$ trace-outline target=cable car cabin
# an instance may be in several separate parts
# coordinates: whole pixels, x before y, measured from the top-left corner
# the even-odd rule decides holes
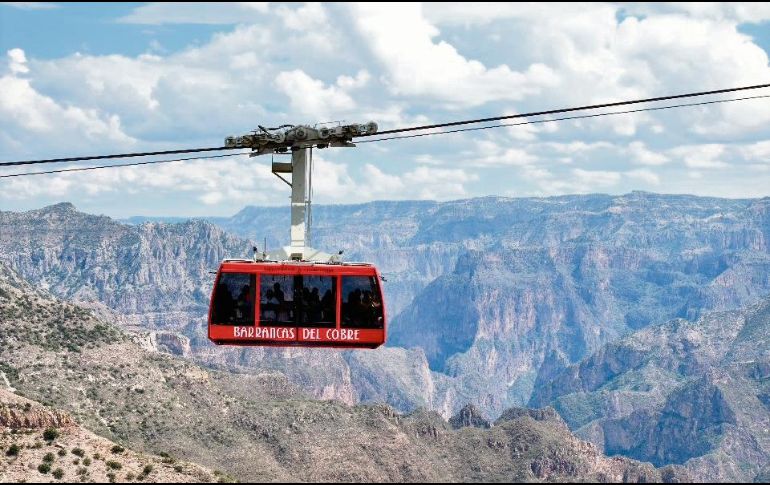
[[[375,348],[385,343],[386,325],[384,301],[379,282],[381,277],[374,266],[361,263],[330,264],[306,262],[254,262],[246,260],[227,260],[220,266],[211,300],[209,315],[209,337],[215,344],[262,346],[285,346],[363,348]]]

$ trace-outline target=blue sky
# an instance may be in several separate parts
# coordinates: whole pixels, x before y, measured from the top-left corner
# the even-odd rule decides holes
[[[0,160],[217,145],[228,135],[246,133],[260,124],[376,121],[384,128],[769,82],[770,8],[765,4],[314,4],[233,3],[229,4],[65,4],[31,2],[0,5]],[[454,199],[485,195],[542,196],[576,193],[624,193],[633,190],[735,197],[770,196],[770,99],[724,105],[386,142],[316,152],[315,202],[348,203],[387,199]],[[141,214],[182,216],[229,215],[248,204],[271,205],[287,203],[287,187],[268,172],[269,157],[216,160],[0,180],[0,210],[24,210],[68,200],[83,210],[119,217]]]

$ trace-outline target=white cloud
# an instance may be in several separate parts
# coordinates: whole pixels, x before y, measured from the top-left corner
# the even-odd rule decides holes
[[[609,171],[574,169],[572,171],[573,176],[577,179],[577,183],[584,187],[583,191],[588,190],[592,190],[596,188],[604,188],[616,185],[621,180],[621,175],[619,172]]]
[[[8,62],[9,69],[12,74],[21,74],[28,73],[29,69],[27,66],[27,61],[25,53],[22,49],[15,48],[8,51],[7,54],[9,58],[9,64]]]
[[[340,88],[347,89],[358,89],[366,86],[371,78],[369,72],[363,69],[357,73],[355,77],[348,76],[344,75],[339,76],[336,83]]]
[[[278,90],[289,97],[291,107],[295,112],[307,115],[317,120],[326,121],[336,119],[339,114],[353,109],[356,105],[352,98],[343,90],[335,86],[325,86],[323,82],[312,78],[300,69],[287,72],[281,72],[276,78],[275,83]]]
[[[60,8],[60,5],[50,2],[0,2],[0,5],[4,5],[12,7],[23,10],[48,10]]]
[[[364,3],[352,7],[355,23],[372,52],[385,69],[387,82],[393,94],[430,97],[454,105],[467,107],[481,104],[494,100],[517,100],[540,91],[542,85],[554,85],[556,75],[546,66],[539,63],[532,64],[523,72],[514,71],[504,64],[490,69],[477,60],[469,60],[459,54],[453,46],[445,41],[433,42],[440,32],[423,16],[421,5],[404,3],[383,5]]]
[[[725,153],[725,146],[720,144],[704,144],[702,145],[681,146],[670,150],[671,155],[682,160],[685,165],[689,168],[698,169],[706,169],[725,168],[730,166],[721,159]]]
[[[26,152],[32,147],[39,148],[46,145],[49,140],[55,140],[59,149],[80,148],[85,141],[93,147],[119,146],[126,147],[136,141],[122,130],[120,118],[94,109],[85,109],[73,106],[62,105],[50,97],[41,94],[33,88],[29,79],[17,77],[17,74],[27,73],[25,53],[20,49],[13,49],[9,54],[10,74],[0,77],[0,125],[9,143],[18,150]]]
[[[339,120],[357,122],[376,121],[382,129],[416,125],[761,82],[770,78],[767,53],[738,29],[738,22],[757,22],[767,14],[760,7],[715,5],[535,4],[362,5],[257,3],[253,4],[147,4],[121,20],[144,24],[204,23],[228,25],[205,41],[169,53],[150,45],[155,28],[123,26],[148,31],[146,54],[72,55],[43,60],[13,48],[0,72],[0,148],[5,156],[36,155],[115,151],[117,147],[168,148],[217,144],[226,135],[248,132],[256,126]],[[460,197],[507,189],[508,178],[517,193],[557,194],[598,191],[623,191],[642,183],[666,191],[723,195],[734,174],[713,169],[739,164],[756,169],[770,158],[766,140],[770,109],[765,101],[748,101],[726,105],[663,111],[359,145],[355,151],[327,151],[319,162],[316,187],[319,200],[342,202],[375,198]],[[214,209],[237,203],[278,203],[284,187],[268,174],[263,185],[246,185],[235,176],[243,167],[221,176],[196,167],[185,175],[182,189],[170,185],[179,176],[170,168],[154,171],[155,180],[146,180],[139,169],[101,179],[94,176],[45,178],[63,198],[120,193],[130,190],[179,190]],[[765,172],[754,171],[753,182],[759,185]]]
[[[174,24],[239,24],[251,22],[259,22],[269,10],[269,2],[239,2],[221,3],[199,2],[191,3],[169,2],[157,2],[139,6],[129,14],[119,19],[119,22],[151,25]]]
[[[642,165],[657,166],[668,163],[671,160],[666,155],[649,150],[643,142],[639,141],[636,141],[629,144],[628,151],[630,156],[634,162]]]
[[[631,171],[625,172],[626,176],[632,179],[640,181],[649,185],[653,185],[655,186],[660,185],[661,181],[659,176],[651,170],[647,169],[636,169]]]
[[[770,140],[763,140],[741,148],[740,151],[743,157],[752,160],[764,162],[770,162]]]

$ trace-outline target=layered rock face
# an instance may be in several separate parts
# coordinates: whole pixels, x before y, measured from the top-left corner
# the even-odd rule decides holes
[[[454,428],[435,412],[420,411],[404,416],[385,404],[351,406],[335,401],[314,401],[296,389],[279,373],[234,374],[211,371],[170,355],[146,350],[130,335],[86,309],[61,301],[31,288],[0,264],[0,366],[17,392],[68,411],[64,415],[0,389],[0,428],[10,425],[65,425],[51,443],[36,445],[42,437],[37,427],[32,434],[0,432],[0,447],[18,446],[17,455],[0,456],[0,478],[4,481],[41,480],[36,467],[52,452],[52,471],[58,467],[66,481],[133,481],[141,474],[144,481],[228,481],[228,474],[241,481],[431,482],[458,481],[562,481],[641,482],[690,479],[685,470],[677,467],[658,468],[626,458],[604,456],[597,447],[573,436],[561,419],[537,419],[513,410],[492,426],[470,407],[453,420]],[[117,448],[103,437],[109,437],[130,448],[161,454],[164,458]],[[221,473],[173,459],[170,454],[228,472]],[[101,438],[73,424],[70,416],[100,433]],[[74,462],[85,457],[90,464]]]
[[[346,365],[340,355],[320,352],[314,354],[267,349],[257,351],[215,348],[207,340],[205,327],[213,275],[222,259],[229,257],[249,257],[252,244],[205,221],[190,221],[178,224],[148,223],[137,226],[122,224],[105,217],[80,213],[70,204],[60,204],[43,209],[24,213],[0,212],[0,259],[36,285],[57,296],[93,307],[107,309],[103,313],[120,322],[124,327],[145,332],[144,346],[196,359],[216,366],[247,370],[256,368],[282,370],[318,398],[336,398],[352,404],[355,400]]]
[[[634,193],[623,196],[571,196],[542,199],[486,198],[452,202],[379,202],[361,205],[316,207],[312,245],[329,250],[344,249],[349,260],[375,261],[389,280],[385,284],[390,320],[389,348],[363,354],[262,349],[215,349],[207,344],[203,323],[212,278],[208,273],[222,256],[245,256],[252,245],[245,239],[268,239],[270,248],[278,245],[287,231],[288,209],[248,208],[233,217],[211,221],[242,236],[241,240],[202,220],[176,224],[149,223],[133,226],[78,213],[68,204],[22,214],[0,213],[0,256],[30,280],[63,297],[98,301],[145,329],[185,334],[188,341],[161,334],[152,344],[218,367],[247,371],[254,369],[278,369],[318,397],[333,397],[349,402],[384,399],[405,411],[424,405],[449,417],[469,401],[493,418],[509,406],[526,404],[534,392],[565,368],[626,334],[673,317],[696,318],[702,311],[741,307],[770,292],[768,246],[770,200],[732,200]]]
[[[746,310],[706,313],[694,322],[679,319],[649,327],[601,349],[590,357],[566,369],[551,382],[536,391],[531,403],[535,405],[552,404],[579,435],[601,446],[608,454],[621,454],[657,464],[671,463],[684,464],[697,479],[707,481],[751,481],[760,478],[770,457],[770,309],[770,298]]]

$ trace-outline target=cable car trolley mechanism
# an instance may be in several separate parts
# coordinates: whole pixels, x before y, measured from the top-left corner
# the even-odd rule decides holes
[[[291,163],[272,161],[272,172],[291,187],[291,217],[290,244],[273,253],[261,252],[254,248],[254,259],[227,259],[220,264],[211,298],[208,322],[208,334],[213,343],[230,345],[375,348],[385,343],[386,331],[385,308],[378,269],[373,264],[342,262],[341,253],[333,255],[311,248],[308,244],[311,221],[312,167],[312,148],[353,147],[352,137],[377,134],[377,123],[328,126],[285,125],[275,128],[263,128],[243,136],[225,138],[226,148],[252,148],[250,156],[291,153]],[[287,180],[282,174],[291,174],[291,181]]]

